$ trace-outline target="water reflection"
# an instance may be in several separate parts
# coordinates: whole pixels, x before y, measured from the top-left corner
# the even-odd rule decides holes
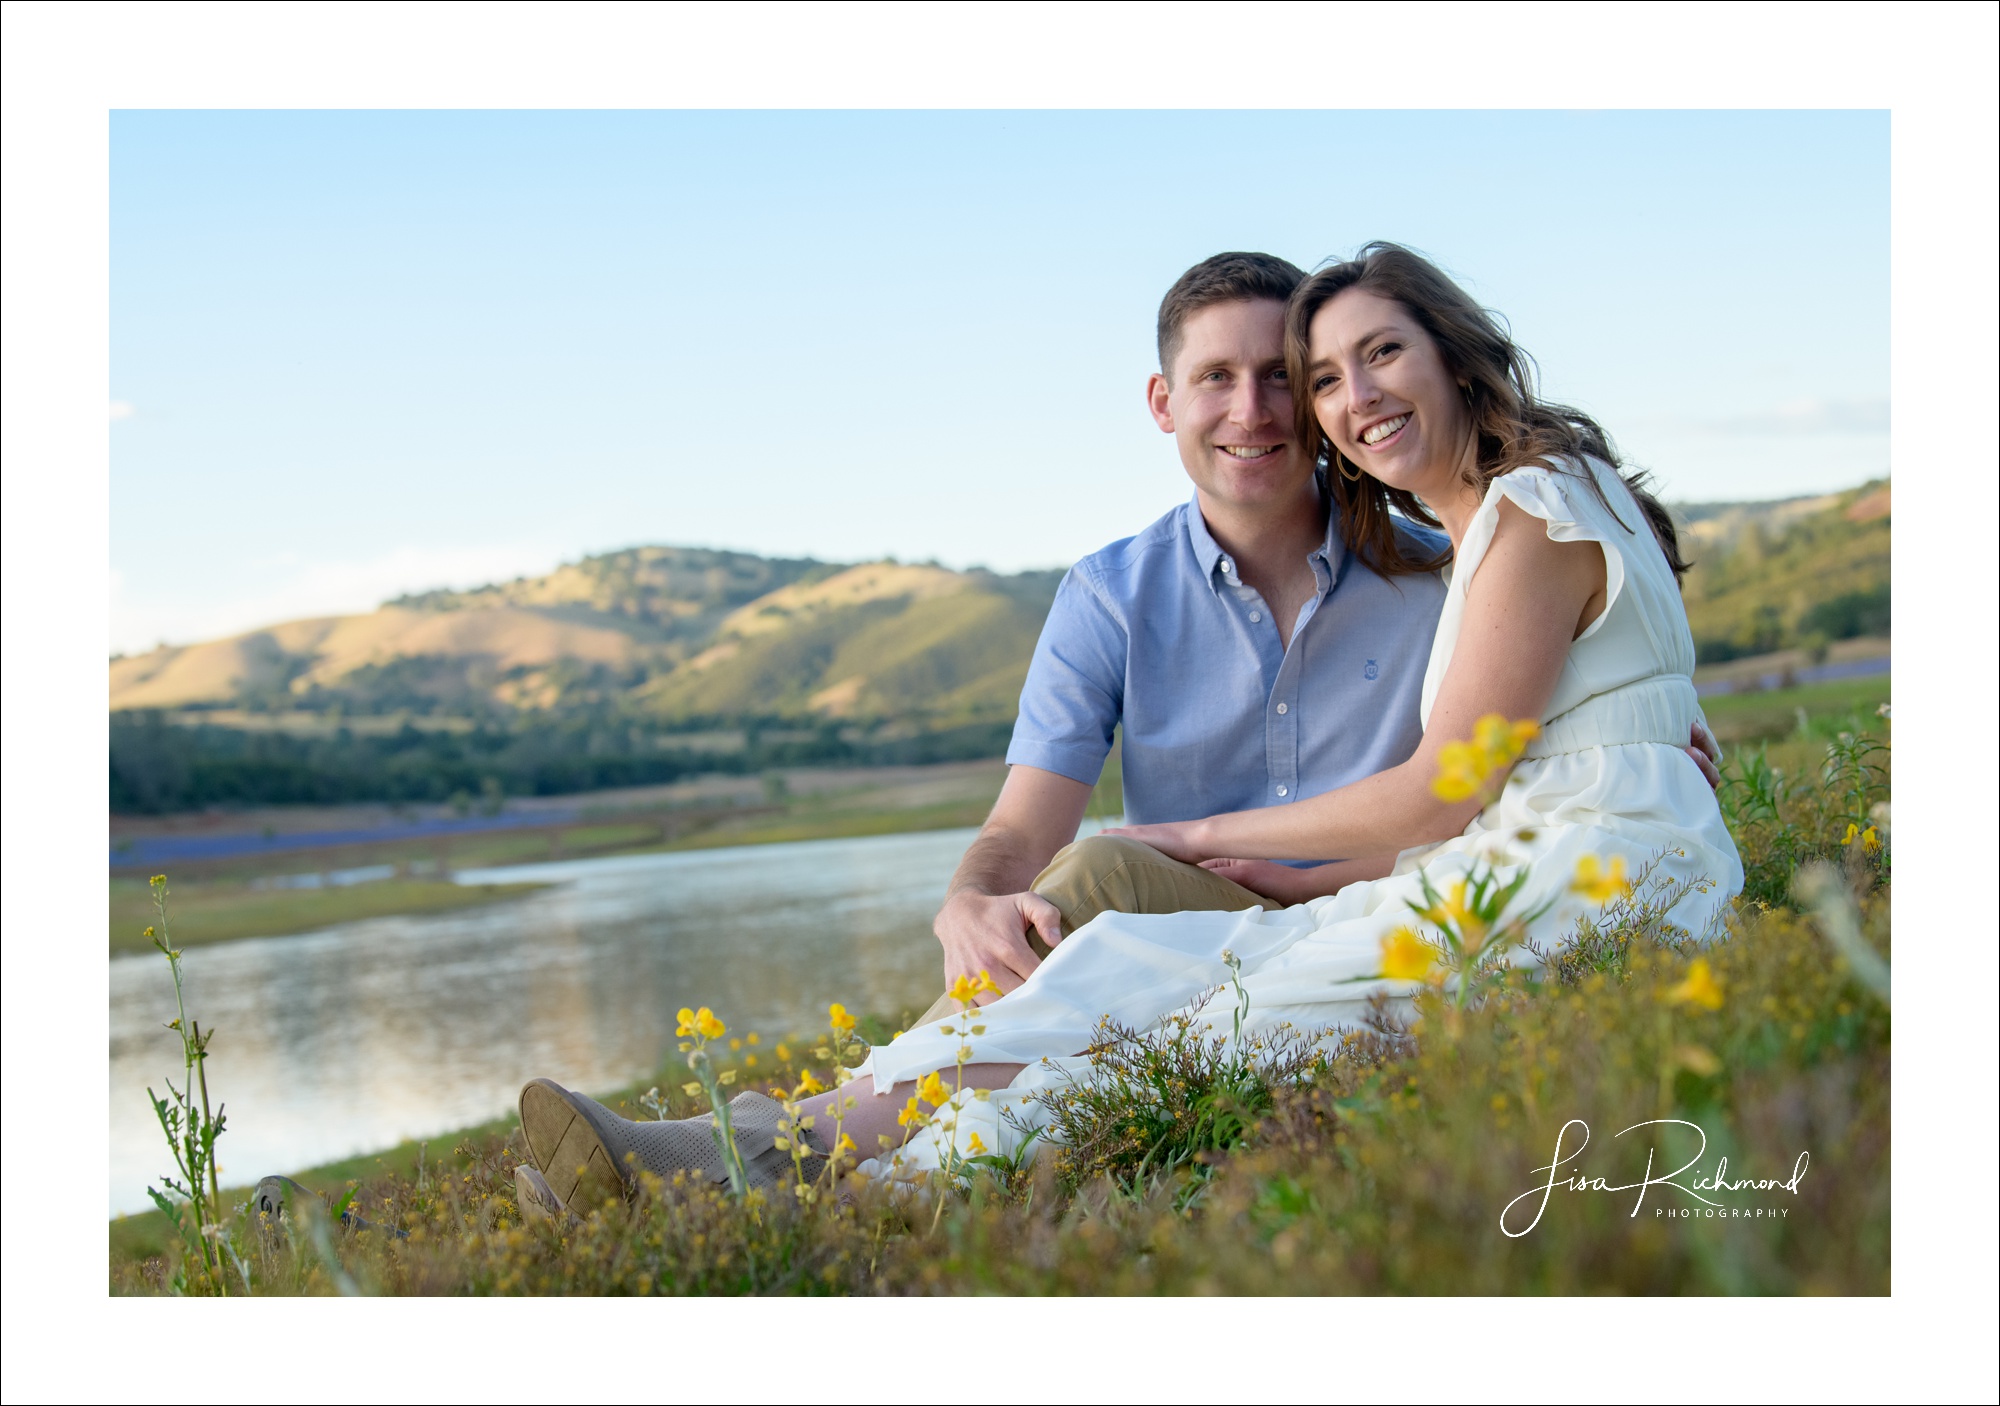
[[[193,948],[184,962],[190,1011],[217,1033],[209,1066],[211,1090],[228,1105],[229,1127],[219,1146],[225,1179],[243,1182],[461,1127],[508,1111],[523,1080],[541,1074],[589,1091],[614,1087],[652,1072],[671,1043],[675,1008],[708,1003],[739,1029],[775,1034],[816,1026],[833,998],[857,1010],[890,1013],[927,1006],[939,980],[938,951],[928,925],[971,830],[520,866],[459,876],[466,881],[556,880],[559,886],[526,899],[463,912],[371,920],[302,935]],[[170,1165],[143,1089],[178,1071],[178,1038],[160,1028],[174,1006],[165,962],[150,953],[111,961],[111,1211],[145,1209],[145,1185]]]

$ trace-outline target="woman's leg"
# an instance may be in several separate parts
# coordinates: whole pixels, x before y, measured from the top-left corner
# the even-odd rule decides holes
[[[836,1122],[857,1147],[853,1157],[864,1160],[901,1144],[914,1129],[902,1127],[897,1120],[918,1087],[914,1080],[896,1084],[885,1098],[876,1096],[873,1080],[866,1075],[838,1089],[804,1101],[801,1117],[813,1119],[809,1134],[812,1143],[829,1150],[834,1142]],[[962,1071],[962,1086],[971,1089],[1004,1089],[1025,1066],[1018,1064],[967,1064]],[[938,1072],[949,1090],[960,1087],[960,1071],[948,1068]]]

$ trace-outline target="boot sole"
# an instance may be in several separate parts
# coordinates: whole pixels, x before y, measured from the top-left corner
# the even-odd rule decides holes
[[[623,1200],[630,1186],[613,1160],[585,1101],[550,1080],[540,1077],[523,1086],[519,1102],[520,1119],[529,1154],[551,1190],[566,1209],[583,1215],[609,1201]]]

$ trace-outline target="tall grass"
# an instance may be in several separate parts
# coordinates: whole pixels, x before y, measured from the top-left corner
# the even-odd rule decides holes
[[[1328,1052],[1243,1063],[1225,1042],[1107,1028],[1093,1053],[1104,1081],[1051,1111],[1061,1144],[1028,1166],[972,1165],[925,1200],[850,1181],[841,1196],[733,1196],[726,1187],[648,1181],[631,1205],[561,1227],[524,1225],[514,1198],[515,1134],[465,1139],[447,1176],[383,1173],[354,1188],[354,1210],[409,1237],[335,1230],[328,1239],[283,1231],[256,1240],[252,1293],[468,1293],[1576,1293],[1881,1294],[1889,1291],[1889,833],[1887,746],[1853,732],[1809,753],[1803,741],[1732,760],[1723,798],[1752,880],[1719,942],[1699,948],[1640,897],[1611,905],[1558,962],[1499,975],[1462,1009],[1442,987],[1419,999],[1416,1029],[1383,1020]],[[116,1291],[217,1290],[215,1276],[188,1275],[192,1243],[112,1265]],[[785,1042],[753,1074],[784,1088],[835,1077],[827,1063]],[[1674,1184],[1639,1185],[1651,1175],[1689,1162]],[[230,1211],[238,1242],[261,1233]]]

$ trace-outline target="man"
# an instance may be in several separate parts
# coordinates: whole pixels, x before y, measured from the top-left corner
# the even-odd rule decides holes
[[[1297,802],[1405,761],[1421,740],[1417,701],[1446,587],[1437,574],[1383,578],[1344,549],[1316,468],[1297,445],[1283,355],[1283,307],[1304,272],[1267,253],[1221,253],[1190,268],[1168,292],[1158,314],[1159,369],[1147,379],[1147,405],[1161,431],[1172,434],[1195,495],[1140,533],[1082,559],[1064,578],[1038,643],[1007,758],[1011,769],[993,811],[957,869],[933,928],[944,949],[946,982],[987,971],[1003,992],[1017,987],[1064,936],[1102,910],[1241,909],[1271,900],[1214,872],[1180,864],[1131,841],[1100,839],[1069,847],[1119,727],[1126,814],[1136,824]],[[1714,784],[1713,742],[1700,734],[1689,751]],[[1405,525],[1431,551],[1447,545],[1441,534]],[[923,1019],[948,1013],[942,1000]]]

